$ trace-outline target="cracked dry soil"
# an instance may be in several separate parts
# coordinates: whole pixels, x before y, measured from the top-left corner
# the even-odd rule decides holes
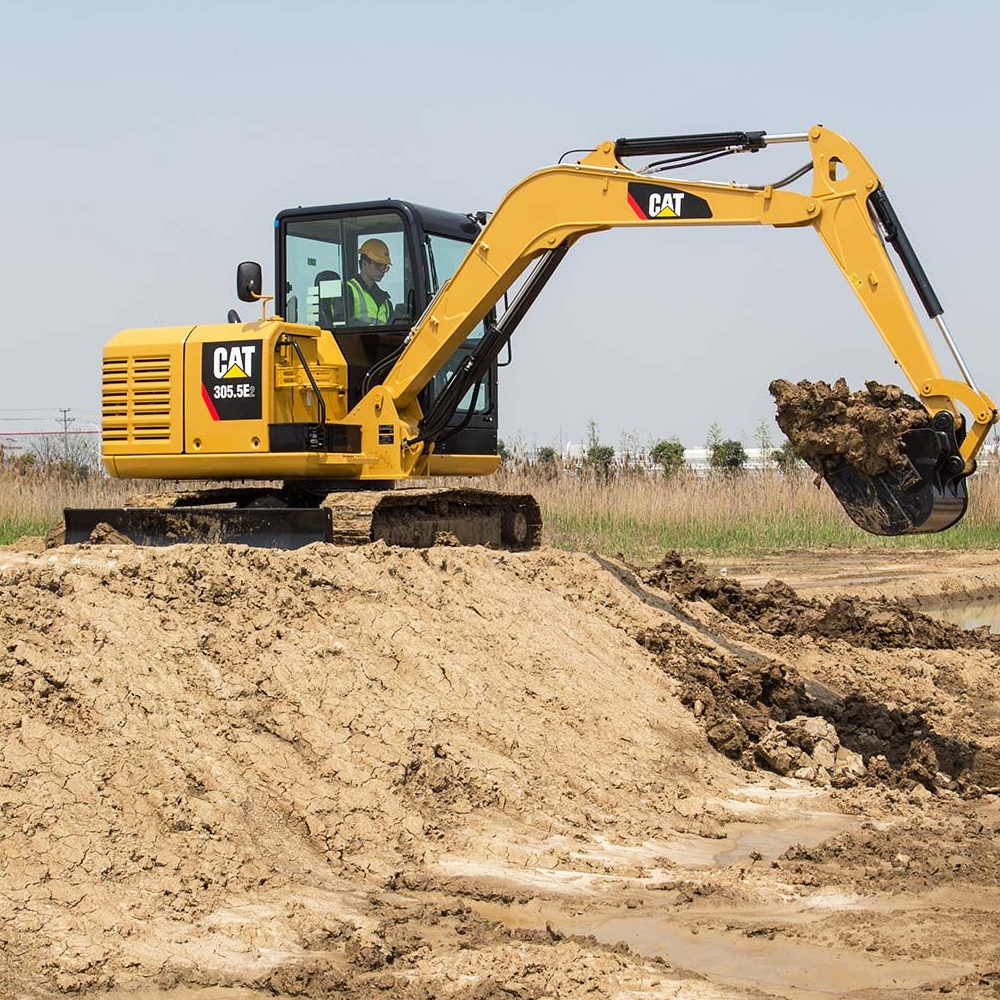
[[[653,570],[550,549],[515,555],[476,548],[311,547],[291,553],[222,546],[142,549],[107,543],[0,551],[0,997],[87,996],[232,1000],[254,997],[415,998],[669,997],[690,1000],[844,997],[897,1000],[940,994],[963,998],[1000,997],[1000,790],[997,639],[944,625],[891,598],[860,596],[847,587],[810,598],[777,581],[753,588],[670,554]],[[976,580],[1000,591],[1000,571],[983,562]]]

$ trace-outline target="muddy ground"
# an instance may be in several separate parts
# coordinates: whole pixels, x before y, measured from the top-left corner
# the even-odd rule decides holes
[[[922,614],[936,601],[1000,594],[1000,562],[991,554],[806,553],[704,567],[669,554],[653,569],[551,549],[516,555],[475,548],[308,547],[292,554],[223,546],[140,549],[110,540],[46,550],[30,542],[0,552],[0,997],[38,998],[64,995],[219,1000],[265,997],[354,998],[674,998],[680,1000],[1000,998],[1000,645],[985,632],[965,632]]]

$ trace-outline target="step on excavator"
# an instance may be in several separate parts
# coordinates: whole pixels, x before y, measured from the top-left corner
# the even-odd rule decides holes
[[[101,522],[144,545],[207,540],[291,548],[317,541],[351,544],[383,539],[392,544],[426,546],[438,540],[526,549],[539,543],[542,520],[534,498],[479,490],[425,488],[432,477],[483,477],[497,470],[497,373],[516,327],[578,238],[615,227],[767,225],[779,228],[812,227],[829,251],[928,413],[928,426],[904,434],[905,466],[872,477],[841,460],[830,460],[823,476],[851,518],[866,531],[887,535],[945,530],[961,518],[967,506],[967,480],[998,410],[974,382],[943,317],[943,310],[878,177],[855,145],[820,125],[801,133],[735,132],[602,141],[578,161],[540,169],[513,187],[494,212],[462,215],[395,200],[285,210],[275,220],[275,295],[264,295],[261,265],[244,261],[237,270],[237,297],[261,305],[261,319],[245,323],[232,311],[226,324],[123,330],[103,349],[102,458],[109,475],[136,479],[185,480],[212,486],[136,500],[136,507],[66,510],[66,540],[83,542]],[[786,178],[762,185],[683,180],[663,175],[723,156],[763,151],[776,144],[801,144],[809,149],[809,162]],[[886,249],[895,251],[924,309],[939,328],[963,378],[945,378]],[[806,195],[787,188],[811,172],[812,191]]]

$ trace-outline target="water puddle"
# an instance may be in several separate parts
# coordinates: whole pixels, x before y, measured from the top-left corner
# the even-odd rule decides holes
[[[592,893],[534,900],[513,906],[489,900],[469,901],[478,914],[512,928],[539,930],[549,928],[564,935],[592,936],[604,945],[626,944],[637,954],[664,959],[673,966],[703,975],[721,986],[757,989],[788,1000],[832,1000],[868,990],[909,990],[964,974],[972,968],[946,962],[883,958],[858,948],[816,944],[782,933],[782,929],[820,924],[836,913],[873,908],[874,900],[840,892],[818,892],[811,896],[722,906],[680,907],[655,892],[616,907]],[[763,802],[741,802],[739,811],[762,818],[771,810],[764,823],[733,823],[725,840],[683,835],[660,847],[660,854],[682,868],[719,869],[776,859],[795,843],[814,847],[839,834],[859,828],[863,818],[827,812],[800,810],[793,817],[780,795],[770,790],[762,793]],[[890,901],[894,911],[906,906],[899,898]]]
[[[616,867],[642,868],[654,878],[665,877],[660,867],[695,869],[715,869],[775,860],[793,846],[814,847],[840,834],[859,830],[866,817],[807,808],[810,800],[822,795],[815,789],[745,786],[742,797],[706,800],[709,807],[719,807],[740,819],[724,823],[725,837],[680,832],[667,839],[632,845],[617,844],[598,836],[586,845],[562,836],[531,843],[519,842],[507,846],[519,857],[514,863],[498,860],[502,845],[496,845],[492,862],[456,857],[441,860],[436,866],[438,873],[453,878],[487,878],[526,887],[540,893],[600,892],[596,885],[617,877],[627,881],[635,881],[636,874],[614,875]],[[537,866],[527,859],[533,853],[539,855],[557,853],[567,856],[565,867]],[[575,870],[574,859],[587,863]]]
[[[538,900],[518,906],[479,901],[471,904],[483,916],[514,928],[550,929],[567,935],[592,936],[605,945],[625,943],[637,954],[664,959],[676,968],[702,974],[715,983],[768,990],[771,994],[791,1000],[830,1000],[864,990],[915,989],[929,982],[952,978],[971,972],[971,967],[937,961],[893,960],[866,953],[795,941],[779,934],[772,941],[767,934],[748,934],[738,929],[724,930],[696,926],[695,920],[661,912],[633,914],[627,911],[581,912]]]
[[[692,835],[681,835],[659,846],[658,853],[675,865],[693,868],[725,866],[779,858],[790,847],[800,844],[806,847],[814,847],[841,833],[858,829],[863,821],[860,817],[829,813],[813,813],[806,819],[786,823],[780,820],[749,827],[742,823],[732,824],[732,831],[724,839],[714,839]]]
[[[988,625],[991,634],[1000,634],[1000,599],[992,598],[987,600],[961,601],[946,605],[921,607],[920,612],[970,630]]]
[[[885,575],[867,576],[841,577],[834,575],[829,578],[829,582],[823,580],[821,585],[827,585],[834,584],[839,587],[874,584],[882,584],[890,582],[897,578],[889,573]]]
[[[835,814],[814,814],[810,822],[752,830],[737,836],[732,848],[714,854],[714,862],[719,865],[727,865],[754,860],[759,856],[761,860],[775,860],[792,846],[800,844],[806,847],[814,847],[841,833],[858,829],[862,821],[860,817]]]

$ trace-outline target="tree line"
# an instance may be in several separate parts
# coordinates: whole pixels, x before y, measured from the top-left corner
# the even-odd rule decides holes
[[[567,466],[591,473],[601,478],[632,472],[648,472],[650,467],[669,479],[688,470],[685,457],[685,446],[677,436],[651,440],[645,452],[639,450],[635,434],[623,436],[623,447],[617,449],[601,440],[597,422],[590,420],[587,439],[580,459],[565,459],[551,446],[539,447],[529,456],[520,441],[511,448],[500,440],[499,449],[503,463],[529,465],[552,478]],[[751,459],[742,441],[725,437],[718,424],[713,423],[709,428],[705,444],[709,469],[714,471],[735,474],[746,470]],[[766,423],[762,420],[755,431],[754,440],[764,464],[786,474],[796,474],[804,468],[787,439],[778,447],[774,446]]]

